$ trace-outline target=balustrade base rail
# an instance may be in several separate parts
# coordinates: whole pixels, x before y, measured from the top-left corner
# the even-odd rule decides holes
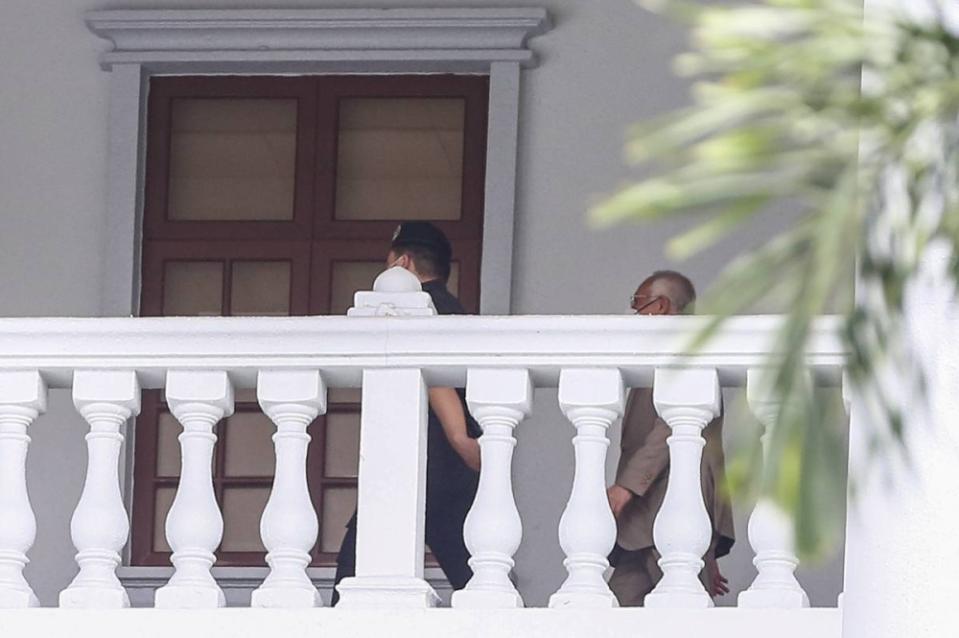
[[[128,593],[132,608],[153,608],[155,591],[167,583],[173,572],[173,567],[160,567],[122,566],[117,571],[118,577]],[[250,607],[251,593],[263,583],[270,569],[266,567],[213,567],[212,574],[225,593],[227,607]],[[307,568],[307,574],[322,596],[324,605],[328,605],[333,586],[335,569],[330,567]],[[448,606],[452,591],[446,578],[439,567],[427,567],[424,572],[424,578],[440,597],[444,606]]]
[[[450,636],[553,638],[588,636],[592,638],[664,638],[670,636],[709,636],[713,638],[760,638],[774,635],[778,638],[840,638],[842,612],[838,609],[763,610],[728,608],[705,610],[679,610],[632,608],[612,609],[509,609],[487,610],[444,609],[438,610],[347,610],[325,608],[301,610],[239,609],[211,610],[177,610],[145,609],[100,611],[45,609],[0,611],[0,629],[5,638],[33,638],[37,636],[95,636],[99,638],[169,638],[174,635],[180,638],[249,638],[279,636],[286,638],[360,638]]]

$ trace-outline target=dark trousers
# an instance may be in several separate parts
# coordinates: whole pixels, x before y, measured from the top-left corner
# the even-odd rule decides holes
[[[454,590],[463,589],[473,574],[468,564],[469,554],[463,538],[463,527],[466,516],[472,504],[472,494],[457,497],[427,499],[427,505],[425,527],[425,540]],[[356,512],[349,522],[338,556],[332,603],[335,606],[339,600],[339,593],[336,588],[342,579],[355,575],[356,556]]]

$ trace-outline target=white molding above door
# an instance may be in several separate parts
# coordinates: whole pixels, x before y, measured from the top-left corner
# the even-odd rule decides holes
[[[549,29],[549,18],[545,8],[337,9],[171,10],[101,10],[86,13],[87,24],[94,33],[112,42],[114,48],[101,54],[100,65],[106,70],[117,64],[138,64],[148,66],[153,73],[176,72],[251,72],[250,64],[259,72],[315,72],[349,63],[353,72],[487,72],[494,62],[512,62],[531,67],[536,57],[527,44],[528,39]]]

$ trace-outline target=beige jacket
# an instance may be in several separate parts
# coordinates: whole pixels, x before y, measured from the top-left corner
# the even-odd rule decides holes
[[[637,495],[625,507],[618,521],[617,544],[625,550],[638,550],[653,546],[653,523],[665,496],[669,461],[667,441],[671,430],[656,413],[652,399],[652,389],[638,388],[630,391],[622,426],[621,454],[615,482]],[[701,474],[703,497],[717,538],[716,557],[727,554],[734,541],[734,530],[732,512],[728,499],[721,493],[721,486],[725,478],[725,463],[722,442],[723,416],[712,421],[704,430],[705,446],[702,459]]]

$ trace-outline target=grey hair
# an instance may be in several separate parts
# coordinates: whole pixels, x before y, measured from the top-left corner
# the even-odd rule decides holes
[[[657,288],[657,292],[669,298],[671,303],[680,313],[691,314],[694,309],[696,294],[693,284],[687,277],[676,271],[670,270],[657,270],[643,281],[642,286],[649,284]],[[661,291],[659,285],[654,284],[663,284]]]

